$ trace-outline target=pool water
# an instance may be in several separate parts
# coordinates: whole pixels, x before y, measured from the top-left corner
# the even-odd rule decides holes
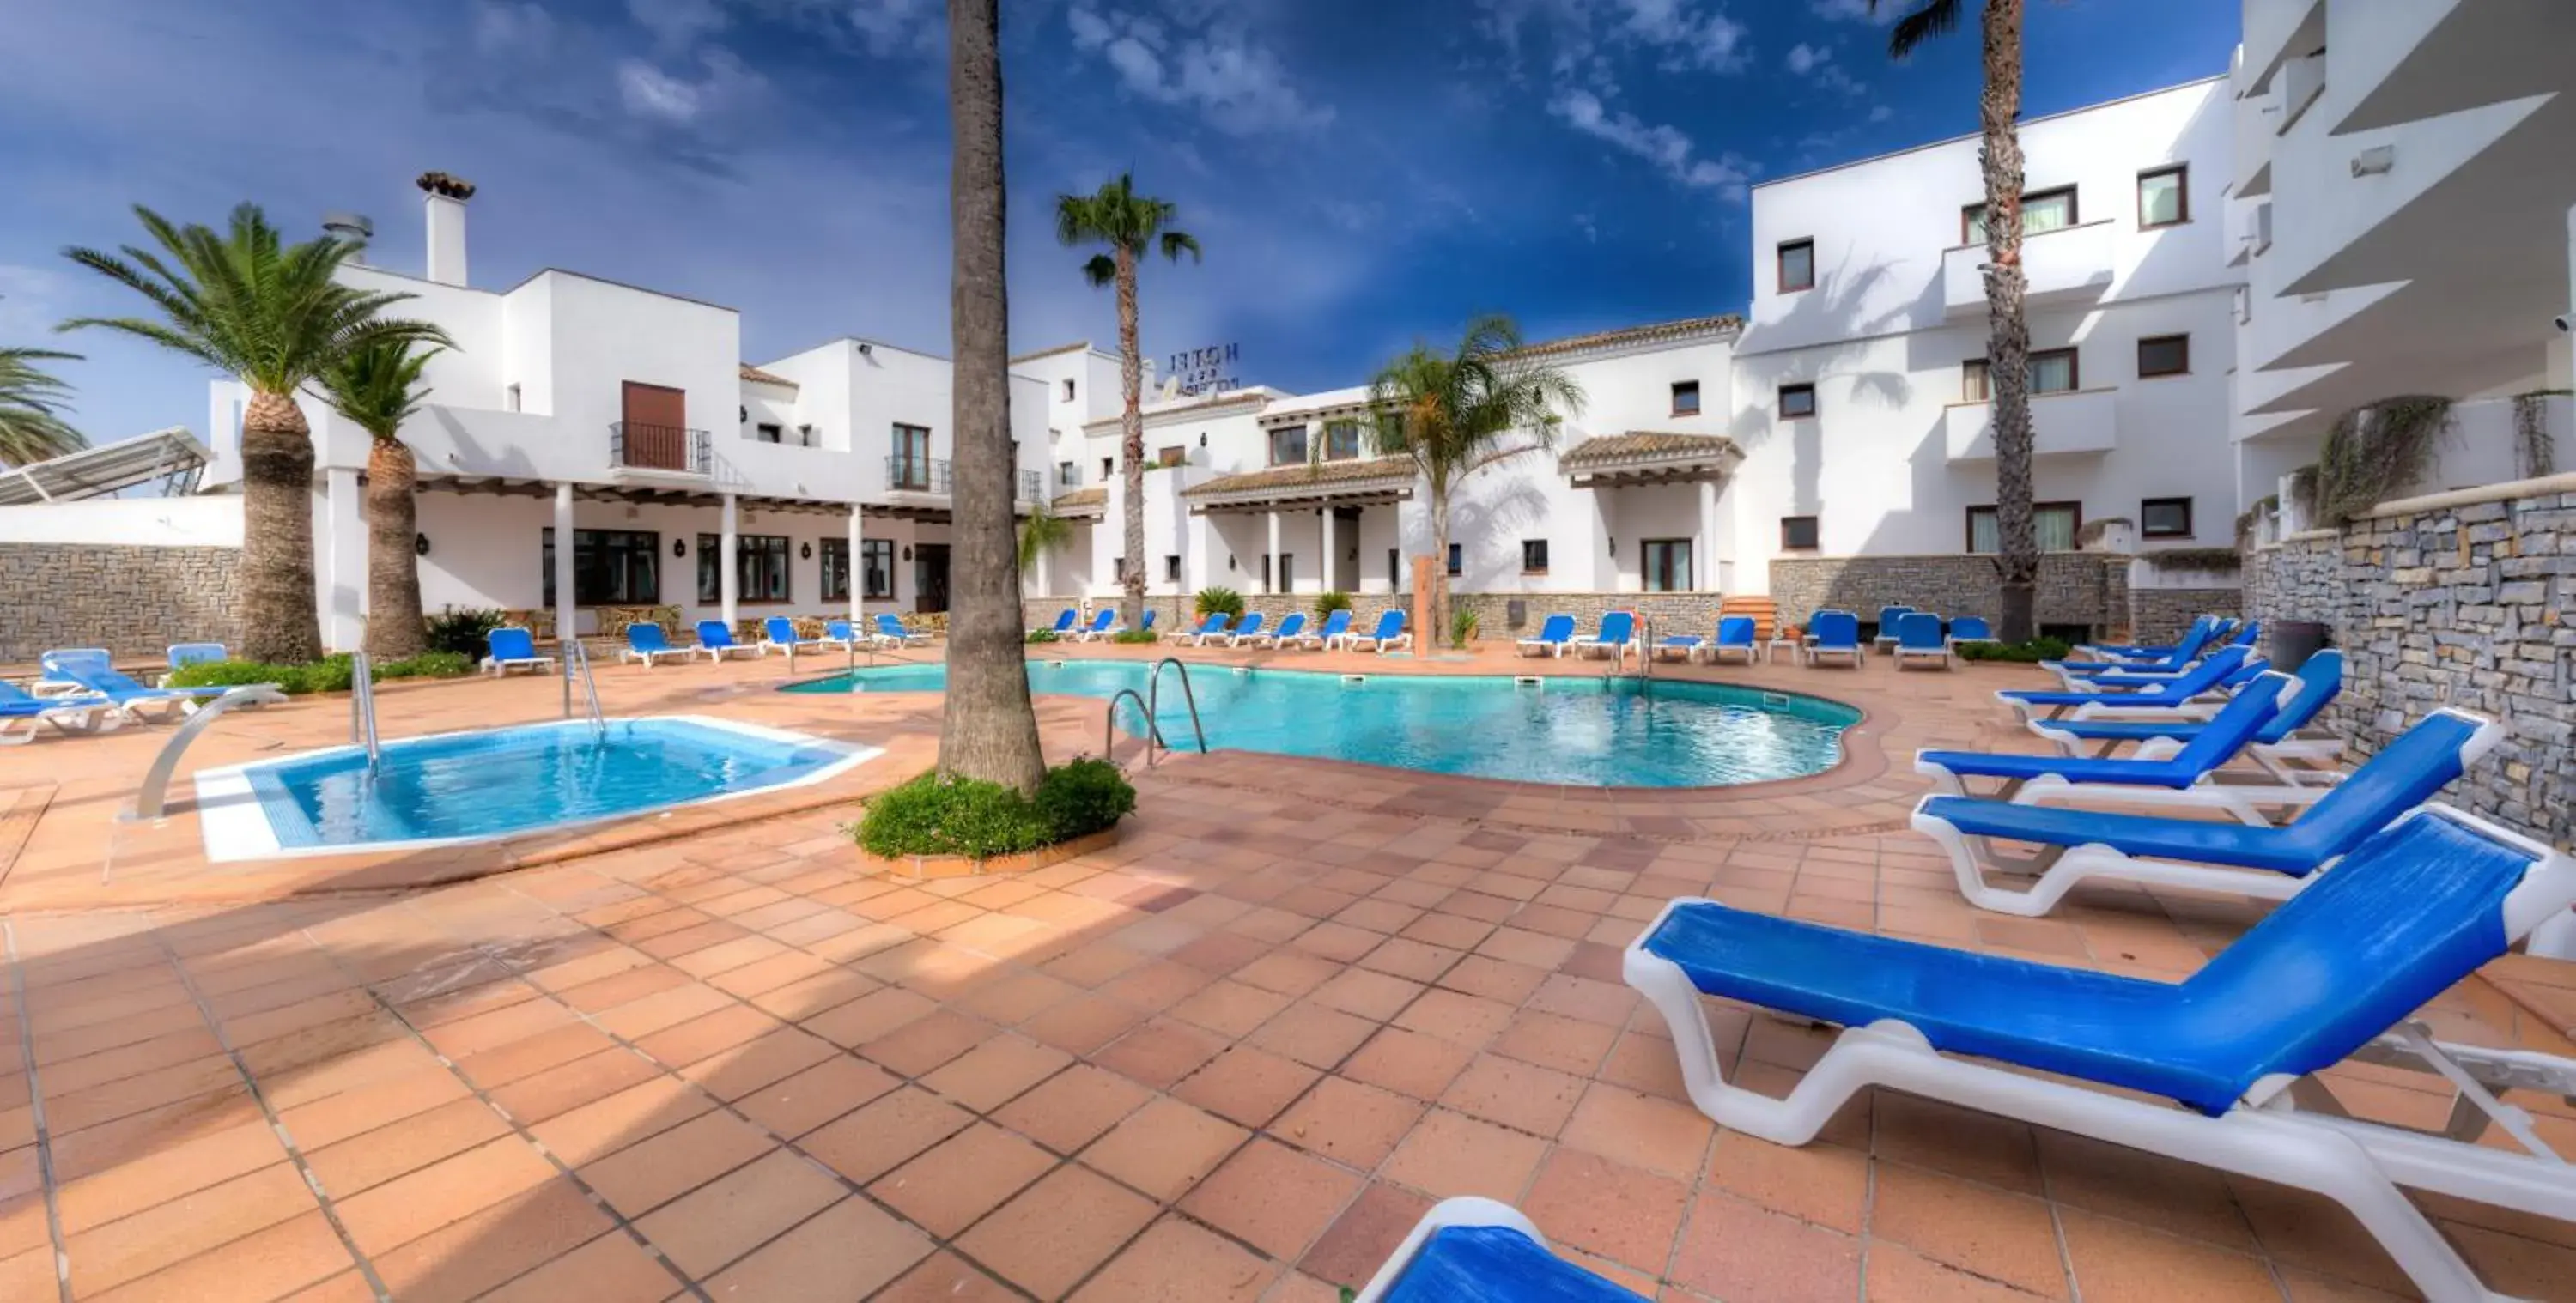
[[[865,755],[833,742],[706,720],[675,717],[609,721],[602,735],[586,720],[403,740],[383,744],[376,773],[368,773],[363,751],[352,746],[243,768],[240,773],[281,850],[481,838],[565,825],[816,779]]]
[[[1723,786],[1815,774],[1839,762],[1841,732],[1861,718],[1857,710],[1831,701],[1729,685],[1620,676],[1557,676],[1526,687],[1504,676],[1373,676],[1356,683],[1330,673],[1193,664],[1190,679],[1210,747],[1327,758],[1426,771],[1540,783],[1648,787]],[[1124,688],[1144,692],[1151,666],[1129,661],[1030,662],[1032,691],[1109,698]],[[944,665],[884,666],[788,686],[790,692],[941,691]],[[1157,710],[1165,740],[1185,750],[1194,744],[1176,676],[1166,673]],[[1142,712],[1129,702],[1121,708],[1121,728],[1140,735]]]

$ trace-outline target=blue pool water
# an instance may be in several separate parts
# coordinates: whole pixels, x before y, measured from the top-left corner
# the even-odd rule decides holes
[[[350,747],[246,768],[244,774],[282,848],[321,847],[398,841],[488,837],[589,820],[794,782],[851,757],[849,749],[817,741],[790,741],[689,719],[610,720],[603,738],[586,722],[501,729],[393,742],[382,746],[377,773],[368,774],[363,753]]]
[[[1377,676],[1352,684],[1331,673],[1193,665],[1190,678],[1211,747],[1338,759],[1434,772],[1543,783],[1643,787],[1720,786],[1807,775],[1828,769],[1840,760],[1840,736],[1861,714],[1836,702],[1727,685],[1618,677],[1551,677],[1535,688],[1498,676]],[[1150,667],[1141,661],[1030,662],[1032,691],[1109,698],[1125,687],[1143,692]],[[792,692],[939,691],[944,685],[943,665],[885,666],[792,685]],[[1192,746],[1189,720],[1173,675],[1166,673],[1158,711],[1165,739],[1182,748]],[[1122,707],[1122,728],[1140,733],[1142,711]]]

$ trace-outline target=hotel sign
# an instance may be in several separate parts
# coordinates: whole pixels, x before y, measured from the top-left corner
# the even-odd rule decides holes
[[[1240,388],[1240,379],[1231,372],[1239,357],[1239,345],[1234,342],[1179,351],[1171,355],[1167,375],[1177,383],[1179,395],[1190,396],[1225,393]]]

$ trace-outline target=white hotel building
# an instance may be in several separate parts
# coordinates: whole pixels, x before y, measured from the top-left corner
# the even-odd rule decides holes
[[[2513,0],[2246,0],[2244,45],[2226,74],[2023,123],[2025,210],[2043,624],[2093,629],[2130,622],[2121,598],[2159,569],[2129,554],[2234,547],[2239,513],[2264,506],[2342,411],[2392,394],[2435,393],[2462,400],[2433,488],[2492,482],[2527,472],[2512,413],[2538,401],[2565,468],[2576,463],[2565,394],[2570,382],[2568,337],[2549,322],[2571,304],[2568,211],[2576,195],[2576,6]],[[1695,627],[1727,596],[1772,596],[1785,617],[1900,601],[1992,616],[1994,463],[1988,420],[1978,141],[1968,136],[1754,186],[1747,309],[1538,343],[1588,394],[1554,439],[1472,475],[1456,491],[1450,570],[1456,591],[1494,598],[1484,636],[1512,634],[1548,611],[1631,606]],[[677,607],[684,619],[942,610],[947,588],[949,369],[946,360],[851,338],[749,364],[734,310],[552,269],[497,292],[467,281],[464,198],[430,193],[423,275],[353,266],[352,283],[405,292],[459,344],[431,364],[432,404],[403,431],[418,456],[424,603],[550,613],[589,633],[612,608]],[[1368,455],[1362,388],[1156,396],[1148,375],[1145,575],[1165,619],[1197,589],[1222,585],[1278,608],[1329,590],[1392,599],[1430,543],[1427,503],[1409,467]],[[1118,358],[1081,344],[1016,356],[1011,394],[1023,509],[1047,502],[1076,528],[1024,581],[1038,611],[1115,596],[1123,535]],[[364,622],[363,433],[308,401],[318,447],[316,556],[326,641],[355,646]],[[144,511],[121,499],[0,507],[0,546],[106,538],[127,545],[239,544],[238,511],[221,498]],[[238,385],[214,386],[207,488],[237,481]]]

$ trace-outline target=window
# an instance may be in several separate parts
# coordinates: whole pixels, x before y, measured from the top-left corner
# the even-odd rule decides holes
[[[1069,488],[1079,486],[1080,481],[1077,463],[1068,461],[1059,463],[1057,467],[1059,486]]]
[[[2184,334],[2141,338],[2137,344],[2137,373],[2140,379],[2184,374],[2189,372],[2189,336]]]
[[[737,535],[738,601],[746,603],[781,603],[790,600],[789,568],[790,544],[785,536]],[[721,535],[700,533],[697,537],[698,567],[697,576],[698,602],[705,606],[722,602],[720,579]]]
[[[2187,182],[2188,169],[2184,164],[2141,172],[2138,177],[2138,224],[2142,230],[2183,224],[2189,221]]]
[[[1165,563],[1164,569],[1166,582],[1178,584],[1181,580],[1181,556],[1167,554],[1164,559]]]
[[[863,538],[861,542],[860,566],[863,598],[894,599],[894,545],[891,539]]]
[[[933,488],[930,452],[930,433],[929,428],[895,423],[892,430],[892,454],[889,464],[889,487],[898,489],[929,490]]]
[[[826,538],[820,541],[820,598],[825,601],[846,601],[849,596],[850,582],[850,554],[848,540],[844,538]]]
[[[2140,509],[2140,532],[2144,538],[2176,538],[2193,536],[2193,499],[2186,497],[2143,500]]]
[[[2035,350],[2028,355],[2028,390],[2035,395],[2070,392],[2080,388],[2076,349]]]
[[[1066,402],[1075,401],[1077,393],[1076,379],[1066,378],[1061,383],[1062,400]]]
[[[2026,237],[2077,225],[2076,190],[2069,188],[2026,194],[2022,200],[2022,230]],[[1962,244],[1969,246],[1983,245],[1988,242],[1983,220],[1984,204],[1966,205],[1962,211]]]
[[[2043,552],[2076,551],[2076,537],[2082,523],[2082,508],[2080,502],[2045,502],[2033,504],[2034,528],[2038,549]],[[2000,552],[1999,531],[1996,508],[1990,505],[1969,508],[1967,514],[1967,550],[1975,555]]]
[[[1274,466],[1291,465],[1308,461],[1307,428],[1302,425],[1272,429],[1269,433],[1270,464]]]
[[[1813,550],[1820,547],[1819,517],[1813,515],[1784,517],[1780,521],[1780,545],[1783,550]]]
[[[1451,577],[1457,577],[1463,575],[1463,544],[1452,542],[1448,547],[1446,562],[1446,574]]]
[[[1549,570],[1549,541],[1545,539],[1530,539],[1521,541],[1523,574],[1543,574]]]
[[[1784,419],[1801,419],[1814,417],[1817,413],[1817,402],[1814,384],[1781,385],[1777,392],[1777,408],[1779,416]]]
[[[783,427],[777,423],[759,423],[755,428],[757,441],[773,444],[783,444]]]
[[[650,531],[574,530],[574,581],[576,606],[657,604],[661,601],[659,585],[660,534]],[[541,530],[542,602],[548,609],[556,605],[555,572],[555,531],[550,526]]]
[[[1391,591],[1402,591],[1403,587],[1400,562],[1400,549],[1390,547],[1387,551],[1387,574]]]
[[[1327,424],[1325,454],[1328,460],[1356,459],[1361,453],[1360,427],[1356,421],[1333,421]]]
[[[1185,445],[1173,445],[1158,449],[1154,467],[1167,469],[1187,465],[1188,451]]]
[[[1980,403],[1990,401],[1991,397],[1990,368],[1986,358],[1974,358],[1962,363],[1961,401],[1965,403]]]
[[[1814,248],[1811,238],[1781,243],[1777,249],[1776,277],[1777,291],[1783,294],[1811,289],[1814,283]]]
[[[1645,540],[1642,545],[1644,570],[1642,588],[1649,592],[1682,592],[1692,590],[1692,571],[1691,542],[1687,540]]]
[[[1104,457],[1101,461],[1101,478],[1105,482],[1114,477],[1115,471],[1114,458]]]
[[[1294,588],[1294,553],[1283,553],[1277,557],[1277,592],[1291,592]]]
[[[506,410],[512,412],[518,412],[522,410],[522,388],[519,383],[513,382],[506,387]]]

